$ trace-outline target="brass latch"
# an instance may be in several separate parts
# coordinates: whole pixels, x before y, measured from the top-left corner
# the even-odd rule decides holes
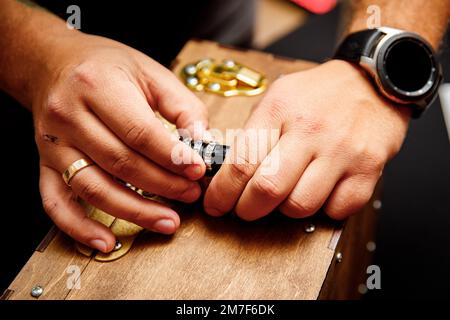
[[[260,73],[232,60],[224,60],[220,63],[216,63],[213,59],[206,58],[195,63],[188,64],[181,70],[181,76],[186,86],[192,90],[197,91],[205,91],[221,95],[226,97],[237,96],[252,96],[260,94],[266,90],[267,86],[267,79]]]
[[[116,238],[116,244],[112,252],[106,253],[99,252],[83,244],[77,242],[75,245],[76,249],[83,255],[90,257],[95,253],[94,260],[104,262],[114,261],[128,253],[131,248],[133,243],[139,234],[144,231],[144,228],[125,220],[117,218],[108,214],[101,210],[85,203],[83,203],[86,209],[88,217],[103,224],[110,229]],[[150,194],[129,184],[119,180],[117,181],[147,199],[164,203],[168,203],[163,198]]]
[[[88,215],[90,218],[99,222],[110,228],[116,237],[116,245],[113,251],[109,253],[103,253],[77,242],[75,246],[78,251],[84,255],[90,257],[95,253],[94,259],[103,262],[112,261],[117,259],[128,253],[134,241],[143,228],[132,223],[121,219],[116,218],[94,207],[90,206],[88,208]]]

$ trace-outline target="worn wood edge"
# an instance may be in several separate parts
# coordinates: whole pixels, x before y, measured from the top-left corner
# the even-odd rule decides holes
[[[27,269],[35,263],[33,260],[39,260],[41,256],[46,254],[45,250],[41,251],[35,250],[26,263],[25,263],[20,271],[9,285],[5,292],[7,291],[7,300],[65,300],[73,289],[67,288],[67,292],[61,296],[53,297],[46,296],[52,291],[45,290],[48,286],[44,286],[44,294],[38,298],[34,298],[27,294],[23,295],[26,290],[24,286],[26,284],[31,286],[39,284],[46,284],[44,283],[33,283],[31,281],[36,274],[42,274],[42,272],[27,271]],[[46,248],[50,246],[55,241],[62,238],[68,240],[68,236],[61,231],[55,226],[49,232],[46,237],[53,235],[47,244]],[[74,245],[73,247],[76,256],[82,257],[87,261],[81,265],[77,264],[80,268],[80,276],[82,275],[86,268],[93,259],[92,257],[86,257],[76,251]],[[60,281],[56,281],[55,283],[50,282],[52,288]]]
[[[37,247],[35,251],[42,252],[46,251],[45,250],[57,234],[59,230],[54,224],[50,229],[46,235],[42,240]]]
[[[334,251],[333,257],[332,259],[320,292],[317,298],[318,300],[343,299],[358,299],[363,295],[357,292],[357,288],[355,288],[355,294],[343,297],[341,296],[336,297],[337,281],[339,281],[339,276],[348,265],[353,262],[349,250],[354,248],[350,246],[346,246],[346,242],[351,232],[355,232],[354,228],[351,226],[358,227],[364,224],[366,218],[368,222],[367,225],[372,225],[372,234],[366,234],[364,241],[365,243],[369,239],[368,236],[376,234],[376,228],[378,217],[378,213],[372,206],[373,201],[380,198],[382,190],[382,180],[381,178],[378,184],[371,199],[362,210],[346,220],[343,229],[341,229],[340,236],[335,246],[329,246],[330,249]],[[367,267],[364,262],[368,263],[373,260],[373,254],[366,251],[364,254],[364,261],[358,265],[360,266],[359,271],[361,275]],[[343,263],[337,262],[336,255],[339,251],[343,253]]]
[[[6,289],[0,297],[0,301],[5,300],[9,300],[10,297],[14,294],[14,290]]]
[[[317,300],[325,300],[329,299],[331,288],[332,287],[331,283],[333,282],[335,275],[335,270],[336,262],[335,255],[339,248],[343,246],[343,237],[345,230],[348,230],[346,223],[342,230],[336,230],[333,234],[332,239],[330,239],[330,244],[328,247],[332,252],[333,250],[333,255],[331,260],[324,280],[321,288],[317,296]]]
[[[334,230],[328,246],[328,248],[334,251],[335,251],[340,239],[342,235],[342,226],[341,228],[337,228]]]

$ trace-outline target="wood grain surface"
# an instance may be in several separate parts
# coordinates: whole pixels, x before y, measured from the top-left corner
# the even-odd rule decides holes
[[[10,286],[6,299],[35,299],[30,296],[30,290],[35,284],[44,287],[44,294],[38,299],[317,299],[327,276],[331,284],[333,275],[329,272],[340,236],[342,224],[337,224],[320,215],[312,218],[317,227],[314,233],[305,233],[304,226],[311,220],[294,220],[275,213],[257,222],[247,223],[231,215],[221,218],[212,218],[203,213],[200,204],[178,207],[182,222],[180,230],[172,237],[147,232],[138,237],[129,254],[116,261],[106,263],[95,261],[76,252],[72,241],[59,232],[46,247],[36,251]],[[236,50],[205,41],[191,41],[183,49],[172,66],[177,75],[184,64],[208,57],[219,59],[230,58],[264,73],[272,83],[280,75],[313,67],[313,63],[278,58],[265,53]],[[261,97],[240,97],[224,98],[211,94],[197,94],[208,105],[211,127],[221,129],[242,127],[253,106]],[[68,273],[71,265],[80,269],[79,288],[68,289],[67,280],[74,274]],[[358,221],[351,228],[361,228]]]

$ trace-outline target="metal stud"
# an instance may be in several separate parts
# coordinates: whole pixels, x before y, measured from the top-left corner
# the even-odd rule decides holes
[[[235,61],[228,59],[223,61],[223,65],[227,68],[231,69],[235,67],[236,65]]]
[[[368,241],[370,242],[367,242],[366,247],[366,249],[370,252],[372,252],[376,250],[376,243],[372,241]]]
[[[340,263],[342,262],[343,258],[343,254],[340,252],[338,252],[335,257],[337,262]]]
[[[311,223],[304,226],[306,227],[304,229],[306,233],[313,233],[315,230],[315,225]]]
[[[115,245],[114,247],[114,251],[117,251],[121,249],[122,248],[122,244],[121,242],[117,240]]]
[[[188,64],[190,65],[187,65],[184,69],[185,74],[188,75],[192,76],[196,74],[197,70],[196,66],[192,64]]]
[[[376,210],[377,210],[381,209],[382,205],[382,202],[379,200],[374,200],[372,206],[373,204],[373,208]]]
[[[198,78],[194,76],[189,76],[191,77],[186,78],[186,82],[188,86],[193,87],[197,86],[199,83],[199,82]]]
[[[39,297],[43,294],[44,288],[38,285],[32,288],[30,293],[32,297],[38,298]]]
[[[219,91],[221,88],[220,84],[216,82],[212,82],[214,83],[210,83],[208,86],[208,88],[212,91]]]
[[[366,285],[364,284],[360,284],[358,287],[358,292],[363,295],[367,293],[368,289]]]

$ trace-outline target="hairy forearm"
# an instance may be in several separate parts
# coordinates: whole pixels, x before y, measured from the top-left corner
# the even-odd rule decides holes
[[[31,98],[33,94],[37,89],[37,84],[50,74],[49,68],[50,63],[57,53],[53,48],[55,43],[73,35],[75,31],[69,30],[66,26],[65,22],[50,13],[35,7],[23,4],[13,0],[0,0],[0,89],[4,90],[23,104],[26,108],[31,108]]]
[[[446,0],[384,0],[351,0],[352,17],[348,26],[347,31],[349,33],[367,28],[367,22],[371,13],[367,13],[369,6],[377,6],[379,9],[381,26],[387,26],[417,33],[429,41],[433,47],[437,49],[446,30],[450,16],[450,1]]]

